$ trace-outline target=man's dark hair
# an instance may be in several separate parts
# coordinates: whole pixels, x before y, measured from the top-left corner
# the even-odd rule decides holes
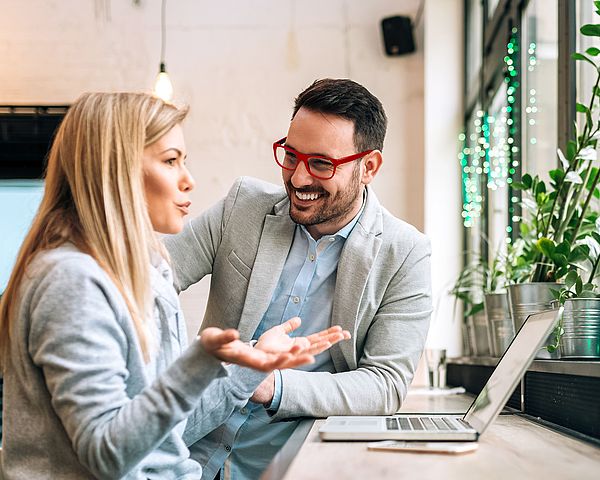
[[[382,150],[387,126],[387,119],[381,102],[364,87],[353,81],[346,79],[322,79],[316,81],[296,97],[292,118],[294,118],[299,109],[303,107],[311,111],[335,115],[352,121],[354,125],[354,145],[358,152],[373,149]]]

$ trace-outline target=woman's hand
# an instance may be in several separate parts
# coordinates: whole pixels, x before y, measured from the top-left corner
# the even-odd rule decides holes
[[[342,330],[341,326],[334,326],[306,337],[290,337],[289,334],[300,326],[302,320],[298,317],[293,317],[287,321],[268,330],[261,336],[255,346],[255,348],[260,349],[268,353],[281,353],[290,351],[294,347],[299,347],[303,353],[308,353],[312,355],[316,355],[331,347],[335,343],[350,338],[350,332]]]
[[[234,329],[223,330],[215,327],[209,327],[202,331],[200,341],[207,352],[224,362],[232,363],[262,371],[268,372],[278,369],[292,368],[315,362],[313,354],[305,352],[299,345],[291,345],[288,349],[277,352],[267,352],[261,349],[253,347],[239,340],[239,332]]]

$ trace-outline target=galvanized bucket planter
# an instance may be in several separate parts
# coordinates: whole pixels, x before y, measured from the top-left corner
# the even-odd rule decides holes
[[[483,310],[473,315],[473,328],[474,352],[476,356],[490,356],[490,348],[489,331],[487,319],[485,312]]]
[[[513,322],[510,313],[507,293],[492,293],[485,295],[485,308],[490,336],[491,355],[495,357],[501,357],[509,346],[515,334]]]
[[[572,299],[567,299],[564,304],[563,321],[563,325],[564,333],[561,339],[560,346],[560,351],[561,357],[566,359],[575,358],[585,359],[596,358],[600,358],[600,298],[576,298]]]
[[[461,331],[462,335],[463,347],[463,356],[469,357],[475,355],[473,346],[474,344],[474,340],[472,336],[473,324],[472,317],[469,317],[463,322]]]
[[[508,286],[508,296],[509,306],[515,330],[517,332],[530,314],[537,313],[552,308],[552,303],[554,299],[551,289],[560,290],[561,284],[554,282],[535,282],[531,283],[516,284]],[[543,359],[559,359],[558,349],[552,354],[545,349],[541,349],[536,356],[536,358]],[[554,333],[551,333],[545,344],[553,344],[555,340]]]

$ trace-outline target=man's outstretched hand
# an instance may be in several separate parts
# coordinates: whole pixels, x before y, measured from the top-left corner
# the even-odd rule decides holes
[[[335,343],[350,338],[350,332],[342,330],[340,326],[331,327],[306,337],[290,337],[289,334],[298,328],[301,324],[301,319],[298,317],[293,317],[282,324],[271,328],[262,335],[254,347],[270,353],[279,353],[287,351],[296,346],[300,347],[304,353],[308,353],[312,355],[316,355],[331,347]]]
[[[246,343],[239,340],[239,332],[234,329],[223,330],[215,327],[209,327],[202,331],[200,340],[206,351],[222,361],[256,369],[262,371],[269,372],[275,369],[293,368],[302,365],[315,362],[312,354],[303,352],[301,346],[292,346],[285,351],[278,353],[270,353],[260,349],[254,348]]]
[[[277,348],[282,348],[294,346],[300,346],[313,355],[317,355],[341,340],[345,340],[350,338],[350,333],[347,331],[343,331],[341,327],[335,326],[306,337],[298,337],[292,338],[287,334],[300,326],[300,318],[294,317],[286,322],[267,331],[260,337],[255,347],[264,349],[267,351],[277,351]],[[250,400],[256,403],[260,403],[267,405],[271,403],[274,395],[274,376],[272,373],[261,383],[254,393]]]
[[[349,332],[343,331],[338,325],[306,337],[292,337],[288,335],[301,325],[301,318],[295,317],[279,325],[274,327],[265,332],[259,339],[254,348],[239,340],[239,332],[234,329],[223,330],[215,327],[210,327],[202,331],[200,340],[206,351],[222,361],[252,368],[262,371],[272,371],[276,369],[294,368],[306,364],[314,362],[314,356],[329,348],[334,344],[342,340],[350,338]]]

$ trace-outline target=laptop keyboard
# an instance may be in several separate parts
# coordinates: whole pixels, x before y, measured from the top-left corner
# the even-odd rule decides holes
[[[405,431],[409,430],[418,431],[424,430],[429,431],[455,431],[466,430],[466,427],[455,419],[443,417],[390,417],[386,419],[386,426],[387,430],[401,430]]]

